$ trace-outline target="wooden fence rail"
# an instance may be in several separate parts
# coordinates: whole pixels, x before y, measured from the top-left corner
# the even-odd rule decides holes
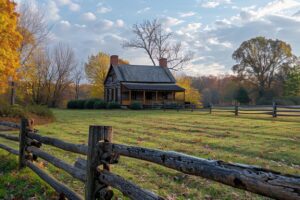
[[[209,113],[211,114],[214,112],[225,112],[234,113],[235,116],[238,116],[242,114],[255,114],[255,115],[259,114],[263,114],[270,115],[275,118],[275,117],[282,116],[300,116],[300,107],[298,106],[284,106],[278,105],[274,102],[273,101],[273,105],[267,105],[259,106],[261,105],[249,106],[242,106],[236,103],[235,104],[234,106],[213,106],[211,103],[209,109]]]
[[[39,176],[60,194],[60,199],[66,198],[71,199],[84,199],[82,197],[41,169],[33,163],[39,158],[44,159],[55,166],[65,171],[75,178],[85,183],[85,199],[89,200],[100,199],[112,199],[113,193],[110,187],[117,189],[130,198],[137,200],[141,199],[150,200],[162,200],[163,198],[151,192],[140,187],[118,175],[114,174],[110,171],[110,165],[118,163],[119,156],[124,156],[150,162],[179,171],[183,173],[198,176],[215,181],[237,188],[276,199],[300,199],[300,176],[283,174],[255,166],[240,164],[229,163],[218,160],[209,160],[171,151],[165,151],[159,150],[113,143],[112,138],[113,134],[112,127],[102,126],[90,126],[88,145],[67,143],[58,139],[39,135],[38,131],[34,131],[33,124],[30,120],[23,119],[21,123],[19,137],[7,134],[1,133],[0,137],[10,140],[19,142],[19,151],[13,149],[1,143],[0,148],[19,156],[19,164],[20,168],[27,166]],[[87,160],[80,158],[72,165],[69,164],[40,149],[41,144],[51,145],[58,148],[87,156]],[[1,125],[6,124],[11,127],[16,128],[16,124],[0,122]]]

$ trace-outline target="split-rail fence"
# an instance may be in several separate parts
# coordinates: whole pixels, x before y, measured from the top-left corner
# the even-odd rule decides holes
[[[33,120],[22,119],[20,124],[9,122],[0,122],[0,126],[6,126],[20,129],[19,136],[7,133],[0,133],[0,137],[18,142],[20,150],[16,150],[4,144],[0,144],[0,148],[19,156],[19,169],[28,167],[60,194],[60,199],[70,199],[75,200],[84,199],[88,200],[101,199],[112,199],[114,191],[110,188],[115,188],[131,199],[138,200],[160,200],[164,198],[148,190],[142,188],[114,173],[110,169],[110,165],[117,164],[120,156],[124,156],[151,162],[186,174],[193,175],[212,180],[227,185],[275,199],[300,199],[300,176],[284,174],[255,166],[240,164],[229,163],[218,160],[210,160],[196,157],[172,151],[165,151],[121,144],[117,144],[112,142],[113,132],[112,127],[108,126],[89,126],[89,136],[87,145],[70,143],[54,138],[40,135],[38,131],[33,128]],[[70,188],[57,180],[38,166],[35,162],[39,158],[43,159],[68,173],[85,184],[85,196],[83,197],[75,192]],[[86,159],[79,159],[72,165],[65,162],[44,151],[40,147],[45,144],[53,146],[69,152],[85,155]]]

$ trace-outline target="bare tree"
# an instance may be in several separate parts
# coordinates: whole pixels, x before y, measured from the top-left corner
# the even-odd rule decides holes
[[[54,107],[58,106],[63,95],[67,87],[71,84],[73,80],[72,77],[72,73],[75,68],[76,68],[77,64],[75,57],[74,51],[68,45],[61,43],[60,43],[54,48],[52,56],[52,61],[51,78],[48,79],[51,80],[51,85],[50,90],[51,88],[51,101],[50,106]]]
[[[23,1],[20,5],[19,10],[20,16],[18,24],[18,27],[19,31],[23,37],[23,38],[20,49],[21,55],[21,65],[24,66],[28,61],[30,57],[34,52],[34,50],[41,46],[47,39],[48,36],[50,32],[50,29],[47,24],[43,10],[39,8],[37,8],[29,2],[25,1]]]
[[[183,65],[190,61],[193,56],[193,52],[184,52],[181,42],[172,42],[172,34],[168,33],[163,30],[162,25],[158,20],[159,19],[155,19],[151,21],[147,20],[140,24],[134,24],[132,30],[135,36],[135,38],[127,42],[124,42],[123,45],[124,48],[131,48],[142,49],[146,52],[154,66],[157,65],[158,60],[161,58],[167,58],[168,62],[169,68],[173,70],[178,70],[182,69]]]
[[[75,92],[75,99],[78,100],[79,98],[80,83],[81,81],[84,77],[84,73],[82,68],[76,68],[76,70],[74,72],[74,76],[73,80],[74,78]]]

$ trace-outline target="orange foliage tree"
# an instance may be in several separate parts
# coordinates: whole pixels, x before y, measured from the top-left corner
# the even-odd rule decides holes
[[[15,11],[16,4],[9,0],[0,0],[0,93],[3,93],[7,89],[8,85],[8,81],[9,77],[16,78],[16,71],[20,66],[19,48],[22,40],[22,36],[17,30],[18,15]]]

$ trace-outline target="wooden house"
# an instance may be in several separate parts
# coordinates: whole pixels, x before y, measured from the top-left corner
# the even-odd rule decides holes
[[[124,106],[128,106],[133,102],[139,102],[145,106],[158,105],[170,103],[184,103],[185,99],[185,89],[177,85],[175,79],[170,71],[167,66],[167,60],[163,58],[159,60],[159,66],[141,65],[118,64],[118,60],[119,60],[117,55],[112,55],[110,59],[111,64],[108,73],[104,82],[105,94],[105,101],[110,102],[117,102]],[[177,95],[177,93],[182,93],[182,95]]]

